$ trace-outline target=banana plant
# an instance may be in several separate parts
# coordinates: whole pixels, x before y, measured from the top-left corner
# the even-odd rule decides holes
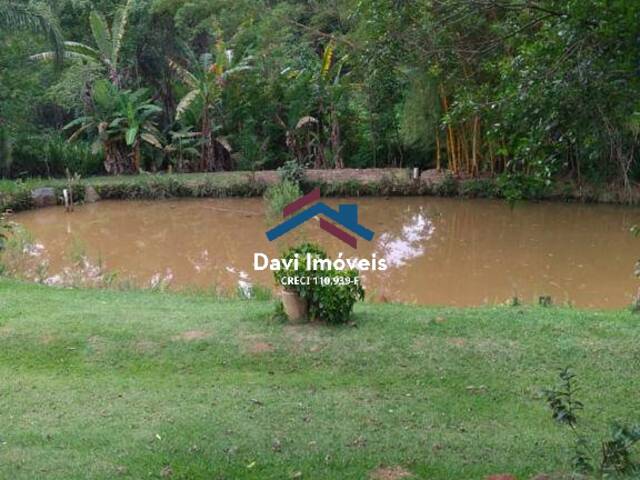
[[[305,163],[311,157],[316,168],[325,168],[330,165],[336,168],[344,168],[344,161],[342,153],[342,142],[341,127],[339,117],[339,105],[343,101],[346,90],[345,85],[349,76],[343,74],[343,68],[348,59],[348,54],[336,59],[335,54],[336,45],[334,41],[330,41],[325,48],[319,63],[308,69],[291,72],[285,72],[288,76],[308,84],[312,92],[312,112],[300,118],[292,131],[288,132],[288,143],[294,156]]]
[[[187,167],[191,165],[192,160],[196,160],[200,153],[197,147],[200,145],[200,136],[198,132],[193,132],[191,127],[185,127],[176,131],[170,131],[168,135],[168,140],[163,149],[165,156],[169,163],[171,169],[175,168],[179,172],[186,171]]]
[[[217,158],[215,145],[214,130],[214,119],[217,107],[219,107],[222,92],[226,84],[236,75],[252,68],[249,64],[251,57],[242,58],[239,62],[234,61],[233,52],[225,47],[224,41],[217,41],[215,49],[215,57],[209,53],[201,55],[199,61],[192,60],[190,69],[183,66],[173,59],[169,59],[169,65],[176,73],[182,82],[189,90],[182,98],[176,108],[176,121],[181,121],[189,110],[197,108],[196,114],[199,118],[201,142],[201,153],[200,170],[205,171],[222,169],[222,162]]]
[[[338,113],[338,106],[345,92],[344,83],[348,77],[342,73],[345,62],[349,59],[347,54],[336,60],[334,57],[335,51],[335,42],[331,41],[324,51],[321,71],[319,76],[320,90],[320,115],[326,114],[330,128],[329,138],[331,149],[333,165],[336,168],[344,168],[344,162],[342,154],[342,149],[341,128]],[[325,98],[327,101],[327,105],[325,109]]]
[[[121,80],[119,69],[120,54],[125,33],[127,28],[129,16],[134,0],[128,0],[124,7],[117,10],[113,23],[110,29],[104,17],[98,11],[91,11],[89,19],[90,27],[96,47],[73,41],[64,41],[64,58],[74,61],[88,62],[98,64],[104,67],[111,82],[115,85],[120,86]],[[41,61],[51,61],[57,54],[54,50],[31,55],[30,60]]]
[[[121,90],[105,80],[100,80],[94,86],[92,97],[93,108],[91,114],[75,119],[64,127],[65,130],[74,130],[68,141],[72,142],[83,135],[89,135],[95,138],[91,149],[95,152],[102,150],[105,156],[104,168],[108,173],[117,174],[140,171],[142,145],[147,144],[159,150],[163,149],[160,133],[153,118],[163,110],[158,106],[153,104],[146,89],[132,90]]]

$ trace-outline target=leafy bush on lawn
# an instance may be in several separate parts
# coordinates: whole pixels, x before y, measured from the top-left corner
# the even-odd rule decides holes
[[[326,252],[316,245],[309,243],[305,243],[285,251],[282,258],[286,260],[299,259],[299,268],[295,269],[293,264],[274,273],[276,281],[280,286],[284,278],[296,278],[301,280],[309,278],[310,282],[302,281],[298,284],[286,286],[288,290],[294,291],[307,301],[309,306],[309,314],[311,318],[320,320],[335,324],[345,323],[349,321],[355,302],[364,299],[364,290],[360,284],[358,271],[353,269],[345,270],[338,270],[332,268],[316,271],[307,269],[306,258],[309,253],[314,259],[327,259]]]

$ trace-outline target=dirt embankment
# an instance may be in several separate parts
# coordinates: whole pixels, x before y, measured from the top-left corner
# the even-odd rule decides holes
[[[469,178],[456,176],[447,171],[429,170],[421,172],[418,178],[414,178],[411,169],[342,169],[338,170],[307,170],[303,184],[305,190],[319,186],[324,196],[405,196],[428,195],[473,198],[508,198],[514,193],[493,177]],[[156,199],[190,197],[201,198],[210,197],[246,197],[262,195],[268,186],[281,180],[278,171],[259,171],[255,172],[228,172],[193,174],[146,174],[112,177],[92,177],[77,181],[73,187],[73,197],[78,203],[103,199]],[[630,189],[609,185],[577,185],[571,182],[559,182],[548,188],[524,191],[524,199],[631,204],[640,204],[640,188],[634,186]],[[57,179],[0,184],[0,211],[9,210],[17,211],[63,203],[63,190],[69,186],[65,180]]]

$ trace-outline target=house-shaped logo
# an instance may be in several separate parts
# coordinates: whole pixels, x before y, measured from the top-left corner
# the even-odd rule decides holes
[[[358,223],[358,206],[354,204],[341,204],[337,211],[320,201],[320,189],[316,188],[308,194],[303,196],[286,206],[283,210],[283,216],[287,219],[266,233],[268,240],[273,241],[301,225],[307,221],[317,216],[321,216],[320,220],[320,227],[324,230],[352,247],[357,249],[357,239],[356,235],[368,241],[373,240],[374,232],[366,228]],[[324,216],[332,221],[325,220]],[[353,235],[345,230],[351,231]],[[310,204],[314,204],[306,209]]]

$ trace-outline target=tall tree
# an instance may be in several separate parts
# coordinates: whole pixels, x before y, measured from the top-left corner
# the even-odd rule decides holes
[[[216,57],[209,53],[202,54],[199,61],[192,60],[191,70],[181,65],[177,61],[170,59],[169,64],[189,90],[182,98],[176,108],[176,120],[180,121],[189,109],[197,105],[200,126],[201,144],[201,161],[200,170],[205,171],[222,169],[221,159],[217,158],[214,134],[214,126],[216,109],[219,105],[222,91],[226,83],[234,76],[251,68],[249,64],[250,58],[245,58],[235,61],[232,50],[227,49],[223,41],[219,40],[215,46]],[[189,55],[193,58],[193,54]]]

